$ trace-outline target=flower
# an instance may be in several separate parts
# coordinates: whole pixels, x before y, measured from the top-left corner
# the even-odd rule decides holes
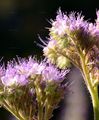
[[[6,68],[5,73],[1,78],[2,83],[6,86],[11,86],[15,84],[16,84],[19,85],[17,84],[24,85],[27,83],[27,79],[26,76],[23,75],[18,73],[17,69],[14,67],[10,65],[12,64],[8,64],[7,69]]]
[[[88,26],[88,32],[89,32],[91,36],[90,40],[91,38],[95,39],[93,41],[98,48],[99,48],[99,10],[97,11],[96,12],[97,20],[96,18],[95,23],[89,23]]]
[[[66,24],[67,22],[65,21],[68,21],[68,17],[62,13],[60,9],[59,8],[58,14],[55,21],[52,21],[52,28],[49,30],[51,31],[55,34],[59,35],[60,36],[64,35],[65,34],[66,26],[67,28]]]
[[[50,31],[51,37],[52,35],[55,39],[55,36],[63,37],[64,35],[68,35],[72,32],[74,32],[78,30],[82,30],[88,32],[88,22],[86,21],[84,21],[84,16],[80,16],[82,15],[78,13],[77,14],[73,12],[72,11],[69,15],[62,13],[60,9],[59,10],[57,13],[56,20],[54,21],[52,21],[52,28],[51,26]]]
[[[8,63],[7,67],[4,74],[1,78],[2,83],[6,86],[21,85],[21,86],[26,85],[29,83],[30,79],[33,79],[33,76],[39,75],[43,76],[41,77],[42,79],[40,80],[45,81],[59,81],[61,79],[63,80],[64,75],[65,76],[66,71],[62,72],[64,71],[61,72],[56,68],[50,64],[45,61],[45,60],[40,63],[35,60],[31,57],[30,56],[28,60],[26,59],[22,59],[18,60],[18,64],[17,62],[13,63],[13,62]]]
[[[12,85],[16,82],[17,82],[17,77],[19,76],[16,76],[16,70],[10,65],[12,64],[8,64],[7,69],[6,68],[4,76],[1,77],[1,80],[3,84],[7,86]]]
[[[62,82],[63,81],[65,76],[69,71],[70,70],[64,70],[60,71],[54,66],[50,64],[48,64],[44,70],[42,72],[43,80],[46,81],[50,81],[48,82],[52,81],[57,82]]]
[[[51,106],[49,110],[48,109],[49,116],[49,120],[52,115],[53,110],[56,108],[61,99],[62,99],[65,92],[66,84],[66,83],[62,81],[65,79],[65,75],[70,71],[68,70],[60,70],[50,63],[45,59],[44,60],[40,62],[31,57],[27,58],[29,59],[22,58],[18,58],[17,63],[15,60],[8,63],[6,68],[4,68],[4,72],[2,75],[2,66],[0,69],[0,86],[0,94],[2,93],[4,97],[2,99],[8,102],[11,108],[16,108],[14,109],[15,111],[17,110],[18,115],[22,116],[25,118],[30,119],[37,118],[39,115],[39,110],[42,107],[43,113],[47,106]],[[40,103],[42,106],[39,106]],[[1,97],[0,99],[1,101]]]
[[[83,51],[83,52],[85,55],[89,53],[89,50],[93,49],[94,45],[95,46],[99,49],[99,11],[96,12],[97,16],[96,22],[94,23],[92,23],[86,20],[84,20],[84,16],[81,15],[81,13],[72,12],[68,15],[65,13],[61,12],[60,8],[59,11],[58,10],[56,18],[55,20],[51,20],[52,26],[49,30],[50,32],[50,37],[48,43],[44,48],[43,50],[44,54],[48,59],[51,63],[55,64],[60,68],[65,69],[66,67],[70,67],[70,61],[74,63],[77,66],[81,67],[80,62],[80,57],[78,52]]]
[[[61,47],[65,47],[69,45],[67,44],[74,44],[74,43],[78,45],[80,48],[80,49],[88,51],[86,50],[88,50],[92,47],[95,42],[97,37],[99,38],[99,24],[98,26],[99,22],[99,11],[97,11],[97,19],[95,24],[88,22],[90,21],[84,20],[84,16],[81,15],[81,13],[71,12],[68,16],[67,13],[62,13],[60,9],[59,10],[57,13],[56,19],[54,20],[52,20],[52,27],[48,30],[50,30],[50,37],[59,42]],[[99,39],[96,40],[99,41]]]
[[[32,57],[29,57],[28,61],[27,59],[20,59],[18,62],[20,63],[15,66],[15,67],[17,70],[19,74],[23,74],[28,77],[32,75],[33,74],[40,74],[42,70],[43,68],[44,70],[44,66],[40,65],[42,66],[39,66],[39,62],[38,64]],[[40,69],[37,69],[38,68]]]

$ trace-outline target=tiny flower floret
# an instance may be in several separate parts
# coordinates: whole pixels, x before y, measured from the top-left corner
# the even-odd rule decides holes
[[[58,14],[56,18],[56,21],[52,21],[52,26],[51,31],[55,32],[54,33],[59,35],[60,36],[65,34],[65,31],[67,26],[66,25],[66,21],[68,21],[68,17],[66,15],[62,14],[63,13],[59,10]]]
[[[7,67],[7,69],[6,69],[4,74],[1,78],[2,83],[6,86],[10,86],[16,84],[18,85],[19,84],[23,85],[27,83],[27,79],[26,76],[22,75],[24,74],[19,74],[17,69],[13,66],[11,65],[12,63],[11,64],[9,63]]]

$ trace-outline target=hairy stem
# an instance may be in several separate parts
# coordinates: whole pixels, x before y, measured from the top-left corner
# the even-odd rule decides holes
[[[81,62],[83,73],[84,78],[86,82],[87,87],[91,96],[93,108],[94,114],[94,120],[99,120],[99,103],[98,92],[97,87],[98,86],[94,87],[92,85],[88,71],[87,65],[85,63],[85,58],[83,54],[80,54]]]

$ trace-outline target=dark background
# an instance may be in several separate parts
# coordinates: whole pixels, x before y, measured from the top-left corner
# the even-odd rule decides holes
[[[60,6],[63,12],[64,11],[68,11],[66,12],[74,11],[81,12],[82,10],[82,14],[85,15],[85,19],[89,19],[89,20],[94,22],[94,20],[96,17],[96,11],[99,7],[97,6],[99,5],[97,1],[93,0],[0,0],[0,58],[4,57],[3,58],[3,61],[7,62],[7,61],[13,59],[11,58],[16,58],[16,54],[17,55],[21,57],[26,57],[30,55],[35,55],[39,58],[41,58],[42,54],[42,48],[41,48],[36,45],[36,41],[37,43],[41,43],[39,39],[38,38],[38,34],[40,35],[42,39],[46,39],[46,35],[48,38],[48,30],[44,27],[49,27],[51,26],[48,21],[52,18],[53,19],[54,19],[56,15],[56,12]],[[6,111],[2,109],[0,109],[0,120],[7,120],[7,118],[9,115],[10,114],[5,115]],[[92,119],[93,120],[93,118],[89,118],[90,120]],[[91,108],[90,106],[90,110],[91,112]],[[56,113],[55,113],[56,115],[58,114]]]

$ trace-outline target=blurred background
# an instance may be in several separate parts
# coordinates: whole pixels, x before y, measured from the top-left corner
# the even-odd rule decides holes
[[[85,15],[85,19],[87,19],[93,22],[96,17],[96,11],[98,8],[98,2],[94,0],[0,0],[0,60],[3,56],[3,60],[5,63],[13,58],[16,58],[16,56],[24,57],[28,57],[30,55],[34,55],[39,59],[43,58],[42,57],[42,48],[38,47],[36,43],[40,43],[40,41],[38,37],[38,33],[40,35],[42,39],[46,39],[47,36],[48,38],[48,33],[49,33],[46,27],[51,27],[50,23],[48,21],[51,19],[55,19],[57,9],[58,10],[60,6],[62,10],[62,11],[67,12],[73,11],[82,12],[83,15]],[[52,119],[53,120],[93,120],[93,112],[89,95],[88,91],[87,91],[83,81],[80,73],[74,66],[72,70],[68,76],[68,80],[71,84],[67,87],[70,89],[66,91],[66,95],[64,100],[60,103],[60,107],[56,110],[54,111],[54,115]],[[0,120],[15,120],[15,118],[8,112],[4,109],[0,107]]]

